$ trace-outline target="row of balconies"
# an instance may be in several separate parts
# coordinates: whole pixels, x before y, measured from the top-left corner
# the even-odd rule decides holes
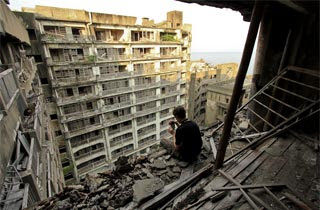
[[[148,39],[146,38],[138,40],[121,39],[117,40],[109,39],[102,40],[104,39],[97,39],[95,36],[83,35],[63,34],[65,35],[55,33],[51,33],[47,32],[43,34],[41,34],[41,40],[42,42],[51,43],[99,43],[116,43],[131,44],[138,43],[136,44],[146,43],[150,44],[152,43],[159,44],[163,43],[167,44],[170,43],[177,44],[181,44],[185,46],[188,46],[188,42],[187,42],[183,40],[167,40],[159,38],[153,38]]]
[[[65,59],[61,60],[57,60],[57,59],[53,60],[51,57],[47,58],[47,64],[50,65],[63,65],[78,64],[76,63],[82,64],[89,63],[93,63],[98,64],[96,63],[113,62],[128,61],[143,60],[154,59],[158,59],[179,58],[183,58],[185,55],[182,53],[161,54],[159,54],[161,53],[151,53],[147,54],[134,54],[120,55],[108,57],[103,57],[95,55],[83,55],[75,57],[72,57],[74,58],[70,60],[70,59],[65,60]]]
[[[97,94],[92,93],[80,96],[81,95],[76,96],[62,97],[60,97],[56,99],[58,107],[59,106],[77,102],[92,100],[98,99],[102,97],[121,94],[128,93],[145,89],[156,88],[168,85],[168,84],[172,85],[179,84],[181,80],[177,79],[176,81],[172,82],[164,81],[156,82],[141,84],[133,86],[123,87],[105,90],[102,91]],[[177,89],[177,95],[179,91]]]
[[[106,161],[105,159],[101,159],[99,160],[98,160],[95,162],[90,163],[87,165],[79,169],[77,169],[79,174],[83,174],[93,169],[94,168],[96,168],[104,164]]]

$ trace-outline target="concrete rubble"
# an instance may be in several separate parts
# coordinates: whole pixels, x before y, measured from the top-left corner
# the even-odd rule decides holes
[[[159,147],[148,156],[124,157],[119,157],[115,164],[114,169],[103,172],[96,175],[88,175],[77,185],[70,185],[65,187],[63,191],[48,199],[42,201],[36,206],[29,209],[52,209],[56,210],[77,209],[135,209],[142,203],[151,198],[161,191],[166,186],[178,180],[183,169],[179,165],[183,164],[178,160],[173,158],[163,149]],[[204,149],[199,159],[201,161],[206,159],[206,152]]]

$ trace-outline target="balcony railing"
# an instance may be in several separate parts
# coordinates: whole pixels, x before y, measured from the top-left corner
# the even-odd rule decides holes
[[[66,137],[66,138],[70,138],[74,136],[79,135],[90,132],[94,130],[95,130],[99,129],[103,127],[100,123],[95,123],[97,124],[89,125],[88,125],[85,127],[70,131],[69,131],[65,133]]]
[[[132,58],[133,59],[148,59],[155,58],[159,58],[160,54],[156,53],[133,53]]]
[[[132,89],[132,87],[119,87],[121,88],[117,88],[111,89],[103,90],[102,94],[105,95],[117,93],[121,93],[129,91],[133,90]]]
[[[139,121],[137,121],[137,124],[138,126],[143,125],[150,122],[154,122],[156,119],[156,117],[152,118]]]
[[[132,72],[119,72],[117,73],[101,74],[100,73],[99,79],[111,79],[123,77],[127,78],[132,75]]]
[[[138,84],[133,87],[134,90],[138,90],[148,88],[148,89],[154,87],[156,87],[160,85],[160,82],[151,82],[153,83]]]
[[[106,119],[105,124],[104,122],[105,126],[109,126],[113,124],[119,123],[123,121],[127,121],[132,119],[134,115],[135,114],[128,114],[128,115],[117,117],[115,117],[111,119]]]
[[[155,100],[161,97],[159,96],[161,95],[151,95],[149,96],[145,96],[140,98],[136,98],[136,103],[139,103],[148,101]]]
[[[70,85],[70,83],[75,82],[79,83],[84,82],[94,81],[96,80],[96,76],[92,74],[88,74],[90,75],[85,75],[72,77],[60,78],[58,78],[53,81],[53,85]]]
[[[122,108],[126,106],[132,105],[132,101],[125,101],[123,102],[110,105],[105,105],[102,109],[102,111],[107,111],[115,109]]]
[[[143,140],[138,141],[138,143],[139,147],[147,145],[155,142],[156,140],[156,138],[151,138],[145,141]]]
[[[59,65],[69,65],[71,63],[93,63],[96,59],[97,58],[93,55],[84,55],[80,54],[76,56],[74,56],[70,59],[57,59],[47,58],[47,61],[48,65],[58,64]],[[62,57],[63,57],[63,55],[59,55]]]
[[[98,135],[100,136],[97,136],[87,139],[78,140],[74,142],[71,142],[71,145],[73,148],[79,146],[93,142],[98,140],[102,138],[102,135]]]
[[[114,61],[127,60],[131,59],[131,55],[125,54],[115,54],[110,56],[106,56],[102,54],[101,54],[97,56],[97,60],[100,61]]]
[[[137,111],[135,115],[137,117],[138,117],[152,113],[157,111],[158,109],[158,107],[152,107],[150,108],[146,108],[140,111]]]
[[[127,137],[129,138],[122,139],[115,141],[110,141],[110,146],[112,147],[116,146],[120,146],[124,144],[124,143],[131,142],[133,141],[133,137]]]
[[[115,159],[121,156],[123,156],[129,153],[134,151],[134,148],[128,148],[130,149],[121,150],[123,151],[114,154],[113,152],[112,157],[112,159]]]
[[[166,93],[162,94],[161,93],[161,97],[167,97],[177,95],[180,93],[180,90],[176,90],[174,91],[170,91]]]
[[[160,113],[160,118],[163,118],[168,116],[172,116],[172,112],[167,112],[169,113],[161,114]]]
[[[99,167],[97,166],[101,166],[104,162],[105,164],[105,159],[101,159],[103,160],[96,161],[98,162],[90,163],[87,165],[79,169],[78,168],[78,173],[81,174],[83,174],[93,169]]]
[[[45,34],[41,34],[41,40],[45,42],[61,42],[65,43],[70,42],[92,42],[93,40],[93,36],[84,35],[80,35],[66,34],[65,35],[52,33],[46,32]]]
[[[156,127],[152,127],[147,129],[146,129],[139,133],[138,134],[138,138],[142,138],[146,135],[149,135],[155,132],[156,132]]]
[[[132,129],[132,125],[127,125],[129,126],[125,126],[115,130],[110,130],[108,131],[108,135],[114,135],[114,134],[129,130],[130,129]]]
[[[98,148],[94,150],[91,150],[90,152],[82,154],[78,156],[75,156],[75,160],[78,160],[85,157],[90,157],[90,156],[100,152],[103,151],[104,151],[104,147],[100,147],[102,148]]]
[[[89,93],[91,94],[88,94],[80,96],[79,95],[77,96],[64,97],[60,96],[56,99],[58,105],[63,105],[65,104],[77,102],[86,100],[95,99],[99,97],[93,93]]]

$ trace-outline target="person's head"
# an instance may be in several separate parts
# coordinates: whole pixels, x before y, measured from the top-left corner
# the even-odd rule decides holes
[[[179,123],[180,123],[184,120],[186,119],[186,112],[184,108],[185,107],[179,106],[175,108],[174,107],[173,114],[174,116]]]

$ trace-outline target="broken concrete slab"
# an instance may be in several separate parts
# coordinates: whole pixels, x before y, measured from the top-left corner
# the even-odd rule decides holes
[[[166,167],[166,165],[163,160],[157,159],[156,159],[152,165],[153,168],[160,169],[165,169]]]
[[[135,181],[135,183],[133,186],[133,200],[139,204],[146,199],[151,196],[159,190],[163,188],[164,186],[164,182],[160,179],[158,178],[154,178],[156,179],[151,179],[139,180]]]

